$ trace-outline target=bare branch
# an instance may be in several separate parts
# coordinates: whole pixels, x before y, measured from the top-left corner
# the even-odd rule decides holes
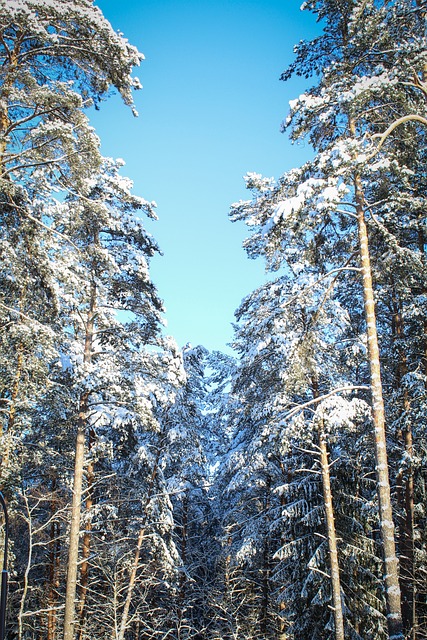
[[[314,398],[307,402],[296,406],[286,414],[282,421],[283,422],[294,416],[294,415],[308,407],[323,401],[324,400],[344,392],[349,391],[362,390],[369,391],[371,386],[363,385],[349,385],[347,386],[339,387],[328,393],[318,397]]]
[[[371,154],[367,156],[367,160],[372,159],[380,150],[389,136],[395,129],[401,125],[411,121],[418,122],[422,124],[427,127],[427,118],[424,117],[417,114],[410,114],[397,119],[393,122],[386,130],[383,134],[376,134],[372,135],[371,139],[373,140],[379,138],[379,141],[375,150]]]
[[[49,328],[45,325],[44,325],[37,320],[28,316],[21,311],[10,307],[0,302],[0,307],[1,307],[6,310],[17,315],[21,319],[25,319],[31,322],[32,323],[34,323],[47,330]]]

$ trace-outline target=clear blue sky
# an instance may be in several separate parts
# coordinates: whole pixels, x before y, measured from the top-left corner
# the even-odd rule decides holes
[[[147,58],[136,72],[144,88],[134,94],[139,115],[136,119],[115,95],[91,119],[101,139],[103,155],[123,158],[127,162],[122,172],[134,180],[136,194],[157,202],[159,222],[147,225],[165,254],[152,260],[152,277],[166,306],[167,331],[182,346],[189,342],[224,351],[233,334],[234,312],[244,296],[265,281],[264,264],[248,260],[241,245],[246,233],[245,225],[228,222],[228,210],[233,202],[251,197],[245,189],[243,176],[250,171],[276,177],[308,156],[310,150],[291,145],[285,134],[280,133],[280,124],[287,114],[289,100],[298,96],[307,86],[307,81],[280,82],[279,77],[293,57],[293,47],[299,40],[313,37],[319,29],[310,13],[300,10],[300,0],[252,0],[95,0],[116,30],[120,30]]]

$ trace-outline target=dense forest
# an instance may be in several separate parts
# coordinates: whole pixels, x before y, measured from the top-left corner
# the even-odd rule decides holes
[[[234,357],[188,345],[182,351],[165,331],[162,299],[150,277],[150,259],[160,250],[144,224],[156,216],[154,204],[135,194],[121,162],[104,157],[87,112],[116,90],[130,109],[139,82],[132,73],[143,57],[105,18],[91,0],[0,0],[0,141],[1,255],[0,290],[0,489],[6,500],[10,526],[7,638],[11,640],[421,640],[427,637],[427,108],[426,1],[422,0],[307,0],[302,8],[315,14],[323,30],[313,41],[296,44],[293,64],[281,75],[284,81],[295,75],[305,77],[308,90],[292,102],[282,128],[295,142],[304,141],[314,150],[311,159],[274,180],[251,173],[246,176],[249,198],[231,206],[230,219],[248,225],[247,257],[263,260],[272,277],[243,300],[235,314]]]

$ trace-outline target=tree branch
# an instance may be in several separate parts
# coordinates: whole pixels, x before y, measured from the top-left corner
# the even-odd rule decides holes
[[[379,152],[386,140],[389,136],[397,127],[410,121],[419,122],[427,127],[427,118],[424,117],[417,114],[411,114],[399,118],[392,123],[386,130],[383,134],[375,134],[370,138],[373,140],[379,138],[379,141],[376,149],[371,154],[367,156],[367,160],[371,159]]]

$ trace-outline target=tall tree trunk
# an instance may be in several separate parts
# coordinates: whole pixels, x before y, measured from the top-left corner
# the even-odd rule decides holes
[[[268,630],[270,594],[270,578],[271,574],[270,551],[270,544],[268,528],[270,504],[271,482],[271,477],[267,475],[266,482],[263,508],[264,516],[264,530],[263,553],[261,575],[262,573],[261,594],[260,637],[264,638],[268,638]]]
[[[344,640],[344,623],[341,593],[341,585],[338,558],[337,541],[330,480],[330,471],[326,439],[323,428],[323,421],[320,421],[319,428],[319,443],[322,481],[324,504],[326,519],[329,557],[333,603],[333,609],[335,628],[335,640]]]
[[[319,419],[318,428],[318,444],[320,453],[321,473],[324,504],[326,521],[330,571],[335,631],[335,640],[344,640],[345,636],[344,629],[344,622],[341,592],[341,585],[335,524],[330,477],[329,457],[327,447],[323,419]],[[313,380],[312,384],[314,398],[319,397],[319,393],[317,380]]]
[[[414,536],[414,473],[411,465],[404,489],[405,513],[404,533],[406,543],[402,568],[403,578],[403,585],[408,579],[408,589],[410,593],[408,611],[408,621],[412,623],[410,639],[415,640],[418,636],[417,632],[418,626],[417,614],[415,553]],[[423,223],[423,214],[419,214],[417,222],[418,246],[424,266],[426,265],[426,251],[427,247],[425,231]],[[421,356],[422,369],[426,379],[425,385],[427,389],[427,318],[423,320],[423,352]],[[413,452],[412,429],[408,428],[405,431],[405,449],[411,461]],[[427,30],[426,18],[427,14],[425,0],[415,0],[420,12],[421,21],[424,26],[424,37]],[[424,63],[421,70],[422,82],[427,84],[427,63]],[[406,358],[404,352],[402,352],[404,366],[406,371]]]
[[[177,601],[178,607],[177,615],[178,617],[178,628],[180,633],[185,603],[187,580],[186,573],[187,555],[188,533],[188,519],[189,501],[188,492],[186,492],[182,502],[182,514],[181,537],[180,553],[182,566],[183,566],[184,570],[181,574],[179,580],[179,589]]]
[[[64,619],[64,640],[74,640],[75,608],[75,602],[77,583],[78,553],[80,528],[81,504],[83,477],[83,473],[85,454],[85,432],[88,404],[88,393],[84,393],[80,400],[80,411],[78,421],[78,428],[76,442],[75,461],[73,491],[70,534],[67,568],[67,574]]]
[[[398,484],[400,502],[404,515],[402,525],[400,529],[400,553],[401,573],[400,578],[402,593],[402,616],[405,630],[411,634],[407,637],[412,640],[416,640],[417,636],[416,629],[416,598],[415,585],[414,548],[414,479],[412,463],[413,452],[412,433],[412,426],[409,418],[410,414],[410,401],[407,388],[403,388],[402,415],[404,423],[402,435],[409,465],[405,472],[401,471],[398,476]],[[394,293],[393,298],[393,335],[397,343],[398,361],[396,376],[396,391],[400,392],[403,378],[407,373],[407,360],[404,346],[400,344],[404,337],[404,330],[402,314],[399,302]]]
[[[24,34],[20,30],[16,35],[14,48],[9,51],[7,61],[5,61],[8,66],[8,72],[3,80],[0,92],[0,177],[4,178],[5,166],[5,156],[7,149],[7,141],[8,131],[11,124],[9,116],[9,98],[13,83],[13,77],[16,71]]]
[[[79,536],[80,530],[81,506],[85,456],[85,437],[88,415],[88,404],[90,392],[86,391],[80,396],[80,405],[78,419],[75,456],[74,475],[70,535],[68,555],[65,603],[64,622],[64,640],[74,640],[75,610],[75,603],[77,583]],[[92,351],[96,309],[96,300],[97,292],[95,283],[91,283],[90,301],[85,330],[84,363],[90,363],[92,359]]]
[[[57,482],[56,473],[54,472],[51,489],[52,493],[50,513],[51,521],[50,529],[49,552],[48,581],[47,608],[48,608],[47,619],[47,629],[46,640],[55,640],[57,620],[56,606],[57,598],[59,562],[59,548],[60,544],[59,539],[59,523],[55,518],[57,510]]]
[[[286,609],[286,603],[281,600],[279,604],[279,613],[277,635],[278,640],[287,640],[287,625],[284,618],[284,613]],[[292,477],[292,475],[289,470],[286,470],[282,459],[279,463],[281,471],[283,475],[283,479],[282,480],[283,484],[290,484]],[[280,497],[280,508],[281,514],[285,510],[286,501],[285,496],[281,492]],[[286,540],[283,529],[282,528],[280,542],[280,548],[284,547]],[[284,590],[285,587],[282,587],[281,591]]]
[[[382,387],[377,329],[367,228],[365,219],[363,190],[360,175],[355,174],[354,178],[355,196],[363,287],[365,317],[367,330],[368,352],[371,386],[375,449],[377,488],[379,504],[380,527],[385,569],[385,593],[387,608],[387,624],[390,639],[403,639],[403,631],[401,607],[401,595],[399,583],[399,572],[395,544],[395,534],[392,510],[386,442],[385,417]],[[355,136],[355,123],[350,120],[350,133]]]
[[[0,178],[6,178],[5,156],[7,151],[8,131],[11,124],[9,113],[9,98],[13,83],[13,76],[16,72],[17,65],[22,42],[23,34],[19,31],[16,36],[15,45],[13,49],[9,51],[8,58],[6,62],[9,68],[0,90]],[[7,421],[6,430],[8,440],[2,454],[1,470],[3,476],[9,464],[10,448],[10,438],[15,419],[16,411],[16,401],[18,396],[23,364],[23,344],[19,343],[17,350],[17,364],[14,382],[12,390]],[[24,295],[21,291],[20,309],[22,312]],[[5,436],[4,431],[2,427],[0,436]]]
[[[79,616],[79,623],[78,640],[82,640],[86,615],[86,601],[88,589],[89,577],[89,564],[88,560],[90,555],[91,539],[91,531],[92,527],[90,514],[93,504],[94,465],[92,458],[88,463],[86,475],[86,490],[87,496],[85,506],[87,517],[83,539],[82,552],[82,556],[83,560],[80,569],[80,588],[78,612]],[[95,434],[92,428],[89,434],[89,452],[93,448],[95,441]]]
[[[230,565],[231,567],[231,552],[229,551],[225,558],[224,579],[225,595],[227,599],[231,594]],[[227,545],[230,550],[233,542],[232,537],[230,534],[227,538]]]
[[[141,550],[146,530],[145,526],[140,529],[138,538],[131,572],[129,578],[127,592],[122,614],[120,626],[117,638],[119,640],[124,640],[125,635],[128,625],[129,612],[132,599],[133,590],[135,585]]]

